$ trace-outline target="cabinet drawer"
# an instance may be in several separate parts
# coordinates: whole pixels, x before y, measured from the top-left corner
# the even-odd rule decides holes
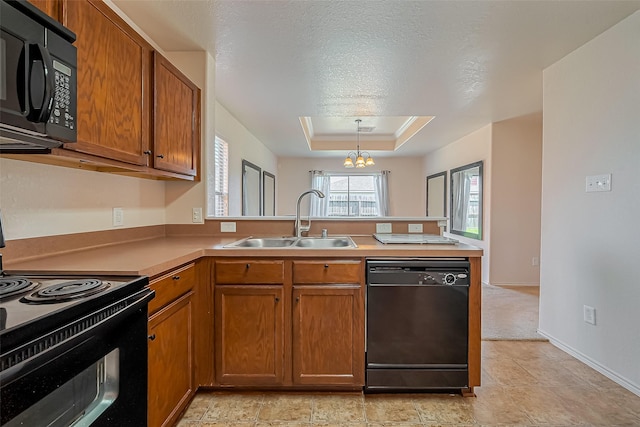
[[[340,283],[361,283],[361,261],[357,260],[333,260],[329,261],[293,261],[293,282],[298,284],[313,283],[327,283],[331,284]]]
[[[156,291],[155,298],[150,301],[148,310],[149,314],[153,313],[192,289],[196,280],[196,270],[194,264],[190,264],[172,271],[154,280],[150,284],[150,288]]]
[[[258,260],[240,260],[236,261],[215,261],[215,284],[278,284],[284,282],[284,261]]]

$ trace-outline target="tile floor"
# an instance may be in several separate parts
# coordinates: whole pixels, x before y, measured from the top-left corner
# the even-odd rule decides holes
[[[177,427],[260,427],[345,426],[350,427],[405,426],[640,426],[640,398],[569,355],[547,342],[523,341],[482,341],[482,386],[474,389],[478,397],[470,398],[446,394],[408,394],[364,395],[360,393],[320,393],[198,392]]]

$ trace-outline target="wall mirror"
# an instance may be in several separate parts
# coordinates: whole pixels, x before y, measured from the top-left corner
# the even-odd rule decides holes
[[[439,173],[427,176],[426,181],[426,216],[431,217],[446,217],[447,182],[446,181],[447,172],[444,171]]]
[[[483,161],[473,163],[450,170],[451,199],[450,204],[451,213],[450,218],[450,232],[456,234],[475,239],[482,240],[482,211],[483,213],[482,201]]]
[[[272,174],[266,171],[263,171],[263,208],[262,212],[264,216],[275,216],[275,175]]]
[[[245,160],[242,160],[242,216],[261,216],[261,168]]]

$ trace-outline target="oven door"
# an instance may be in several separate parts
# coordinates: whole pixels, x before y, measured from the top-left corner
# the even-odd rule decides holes
[[[111,315],[123,301],[111,305],[91,315],[60,328],[37,342],[29,343],[10,355],[4,355],[6,363],[14,362],[13,366],[3,371],[0,378],[2,410],[0,416],[0,423],[3,427],[20,426],[129,426],[134,427],[145,426],[147,422],[147,305],[154,293],[149,290],[144,290],[127,299],[126,307]],[[73,330],[94,323],[91,327],[69,339],[65,339],[32,357],[27,357],[41,346],[46,346]]]

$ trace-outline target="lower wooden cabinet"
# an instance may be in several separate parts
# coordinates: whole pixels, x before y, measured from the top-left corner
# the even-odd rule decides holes
[[[256,387],[274,386],[309,388],[314,386],[354,389],[364,385],[364,271],[362,260],[297,260],[235,259],[215,261],[215,300],[214,319],[216,383],[221,386]]]
[[[239,286],[219,285],[215,291],[215,334],[216,338],[215,353],[217,382],[221,385],[282,385],[284,381],[284,303],[282,286],[257,286],[253,285]]]
[[[151,282],[150,287],[155,290],[156,295],[149,305],[148,348],[148,427],[173,426],[195,392],[197,387],[195,383],[194,350],[195,283],[196,279],[195,266],[192,264],[172,271]]]
[[[156,314],[150,319],[149,328],[150,341],[149,346],[149,414],[148,425],[153,427],[172,425],[182,407],[190,398],[195,391],[193,375],[193,344],[191,327],[193,314],[192,299],[192,293],[188,293]]]
[[[360,285],[334,285],[300,286],[294,285],[293,290],[292,348],[293,358],[293,383],[301,385],[360,385],[364,383],[364,330],[361,320],[363,316],[363,304]]]

